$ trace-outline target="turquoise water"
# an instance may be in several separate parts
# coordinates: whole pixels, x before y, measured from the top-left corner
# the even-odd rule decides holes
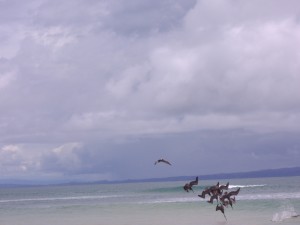
[[[48,186],[38,187],[0,188],[0,225],[46,225],[50,224],[63,225],[149,225],[163,224],[192,225],[200,224],[257,225],[279,224],[300,225],[300,216],[300,177],[242,179],[220,180],[199,180],[199,185],[194,188],[195,193],[187,193],[181,188],[186,182],[166,182],[96,185]],[[225,208],[226,220],[220,212],[215,211],[216,203],[212,204],[207,203],[207,199],[202,199],[197,196],[207,186],[215,185],[219,181],[223,184],[230,182],[230,190],[236,190],[239,186],[241,190],[236,199],[236,203],[232,208]]]

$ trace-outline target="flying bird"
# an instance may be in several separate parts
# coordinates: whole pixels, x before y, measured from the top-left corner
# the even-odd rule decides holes
[[[189,192],[189,190],[193,191],[192,186],[197,185],[198,185],[198,178],[197,176],[195,180],[185,184],[183,187],[183,189],[187,192]]]
[[[225,213],[225,209],[224,207],[228,208],[229,204],[233,210],[233,204],[237,203],[236,202],[235,196],[239,195],[240,189],[239,187],[237,190],[228,192],[226,190],[230,189],[229,188],[229,182],[226,183],[228,184],[220,185],[219,181],[217,184],[206,188],[203,190],[201,195],[198,195],[198,197],[203,198],[205,198],[207,194],[208,196],[209,194],[210,198],[207,202],[213,204],[215,198],[217,201],[216,211],[221,211],[227,221],[227,219]]]
[[[239,187],[236,191],[232,191],[228,193],[229,196],[238,195],[240,190],[240,189]]]
[[[219,187],[221,187],[219,185],[219,181],[216,185],[209,187],[210,196],[211,195],[221,194],[221,191]]]
[[[215,194],[211,196],[209,201],[207,201],[207,202],[212,204],[214,199],[216,199],[218,203],[218,196],[219,195]]]
[[[229,182],[228,181],[226,185],[222,185],[218,188],[221,190],[228,190],[229,186]]]
[[[225,207],[228,207],[229,204],[233,210],[233,205],[236,201],[235,202],[235,197],[231,198],[230,196],[229,200],[223,199],[221,200],[220,198],[220,200]]]
[[[202,194],[197,196],[200,196],[198,197],[205,198],[206,195],[210,195],[211,197],[210,190],[208,188],[206,189],[203,191],[202,190]]]
[[[227,220],[224,210],[224,206],[222,204],[218,204],[216,207],[216,211],[220,210],[223,214],[226,220],[227,222]]]
[[[221,201],[223,205],[227,207],[229,205],[230,205],[232,209],[233,207],[233,203],[235,203],[235,197],[231,197],[231,196],[235,196],[239,194],[240,189],[239,187],[236,191],[232,191],[228,193],[226,192],[220,197],[220,201]]]
[[[238,195],[240,190],[240,189],[239,187],[236,191],[232,191],[228,193],[226,192],[219,198],[222,200],[228,199],[228,201],[231,201],[230,197],[236,195]]]
[[[171,163],[170,162],[166,160],[161,158],[162,159],[157,160],[154,164],[156,165],[158,163],[165,163],[169,165],[171,165]]]

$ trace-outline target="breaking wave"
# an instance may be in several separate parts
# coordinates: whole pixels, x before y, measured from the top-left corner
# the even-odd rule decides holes
[[[259,184],[255,185],[229,185],[230,190],[232,188],[246,188],[259,187],[263,187],[267,185],[265,184]]]
[[[62,197],[44,198],[33,198],[15,199],[8,199],[0,200],[0,203],[20,202],[35,201],[52,201],[69,200],[80,200],[97,199],[113,198],[124,197],[121,195],[107,195],[105,196],[82,196],[66,197]]]

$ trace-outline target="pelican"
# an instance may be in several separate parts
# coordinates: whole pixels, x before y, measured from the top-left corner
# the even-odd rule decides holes
[[[222,185],[218,188],[221,190],[228,190],[229,186],[229,181],[226,185]]]
[[[170,165],[172,164],[168,161],[162,158],[160,159],[158,159],[154,164],[156,165],[158,163],[165,163],[169,165]]]
[[[216,207],[216,211],[220,210],[223,214],[226,220],[227,222],[227,220],[224,210],[224,206],[222,204],[218,204]]]
[[[205,198],[206,195],[211,195],[210,192],[210,190],[208,188],[206,189],[203,191],[202,190],[202,194],[197,196],[200,196],[198,197]]]
[[[207,202],[212,204],[214,199],[216,199],[218,203],[218,196],[219,195],[215,194],[211,196],[209,201],[207,201]]]
[[[240,190],[240,189],[239,187],[236,191],[232,191],[228,193],[226,191],[220,198],[220,200],[223,201],[226,199],[228,199],[229,202],[233,201],[231,200],[231,196],[236,195],[238,195]],[[235,197],[234,200],[235,202]]]
[[[197,185],[198,185],[198,178],[197,176],[195,180],[185,184],[183,187],[183,188],[186,192],[190,192],[188,191],[190,190],[194,192],[192,188],[192,186]]]

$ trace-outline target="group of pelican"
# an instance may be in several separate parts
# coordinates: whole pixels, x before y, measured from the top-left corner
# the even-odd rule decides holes
[[[201,195],[198,195],[198,197],[205,199],[206,195],[210,196],[209,197],[208,203],[213,204],[215,199],[217,202],[216,211],[221,211],[227,221],[227,219],[225,213],[225,209],[224,207],[228,208],[229,204],[233,210],[233,204],[237,203],[236,202],[235,196],[239,194],[240,188],[236,189],[238,190],[228,192],[229,186],[229,182],[225,185],[220,185],[219,182],[217,184],[206,188],[202,191]],[[198,185],[198,177],[196,177],[196,179],[187,183],[183,186],[183,189],[187,192],[191,191],[193,192],[195,191],[191,188],[195,185]],[[172,164],[168,161],[164,159],[161,158],[155,162],[155,166],[158,163],[163,163],[167,164],[171,166]]]
[[[228,192],[229,185],[229,181],[226,185],[220,185],[219,182],[217,184],[206,188],[202,191],[201,195],[197,195],[201,198],[205,198],[207,194],[209,196],[210,196],[209,200],[206,202],[213,204],[214,200],[216,199],[217,202],[216,211],[221,211],[223,214],[226,220],[227,220],[225,213],[225,210],[224,205],[226,208],[230,205],[233,210],[233,204],[237,203],[236,202],[235,196],[239,194],[240,188],[236,189],[238,190]]]

